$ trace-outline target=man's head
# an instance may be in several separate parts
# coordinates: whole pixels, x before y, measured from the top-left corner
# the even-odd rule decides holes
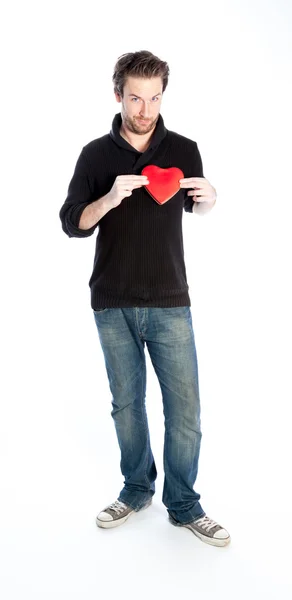
[[[158,121],[162,95],[166,88],[168,82],[169,70],[167,63],[162,61],[147,50],[134,53],[129,53],[121,56],[115,66],[113,75],[114,89],[115,96],[117,101],[122,103],[121,114],[123,122],[131,132],[141,135],[149,133],[155,126]]]

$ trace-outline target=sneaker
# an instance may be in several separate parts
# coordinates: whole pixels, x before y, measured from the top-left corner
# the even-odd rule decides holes
[[[231,540],[230,536],[226,529],[222,528],[218,523],[206,516],[201,517],[188,523],[184,524],[177,521],[169,514],[169,519],[172,524],[177,526],[181,526],[189,528],[193,533],[203,541],[210,544],[217,546],[224,546],[228,544]]]
[[[96,522],[97,526],[104,528],[110,528],[118,526],[124,523],[129,517],[133,513],[148,508],[152,502],[152,498],[150,498],[145,505],[141,507],[138,511],[126,504],[118,500],[107,506],[104,510],[100,512],[96,518]]]

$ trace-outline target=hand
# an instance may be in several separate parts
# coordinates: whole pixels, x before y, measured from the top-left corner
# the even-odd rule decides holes
[[[204,202],[208,205],[212,205],[215,204],[217,196],[215,189],[206,178],[200,177],[191,177],[189,178],[184,178],[179,180],[180,186],[182,188],[194,188],[187,193],[188,196],[193,196],[193,200],[197,202]]]
[[[123,175],[117,176],[113,185],[108,195],[108,199],[110,203],[112,208],[116,207],[121,203],[124,198],[132,195],[132,190],[143,186],[149,184],[148,176],[136,175],[129,175]]]

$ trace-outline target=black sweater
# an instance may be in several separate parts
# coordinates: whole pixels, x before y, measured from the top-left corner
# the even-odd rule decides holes
[[[110,133],[93,140],[83,147],[76,164],[74,173],[69,185],[67,197],[59,213],[63,230],[69,237],[86,237],[92,235],[98,226],[93,271],[89,281],[92,308],[145,306],[162,307],[191,306],[187,282],[184,255],[182,228],[183,209],[187,212],[192,212],[194,202],[192,196],[186,196],[189,189],[182,188],[168,201],[160,205],[152,198],[144,187],[134,189],[131,196],[124,198],[119,206],[110,210],[91,229],[83,230],[78,227],[81,214],[87,205],[108,193],[118,175],[135,174],[139,176],[146,165],[151,164],[164,168],[177,167],[183,171],[185,177],[204,177],[201,157],[196,142],[165,128],[163,119],[160,113],[149,148],[143,154],[130,145],[119,133],[121,125],[121,113],[117,113],[113,120]]]

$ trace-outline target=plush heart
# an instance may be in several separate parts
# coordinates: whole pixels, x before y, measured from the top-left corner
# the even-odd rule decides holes
[[[179,191],[180,187],[179,179],[184,178],[184,174],[178,167],[163,168],[153,165],[147,165],[142,171],[141,175],[146,175],[150,183],[144,186],[153,199],[159,204],[163,204],[169,200]]]

